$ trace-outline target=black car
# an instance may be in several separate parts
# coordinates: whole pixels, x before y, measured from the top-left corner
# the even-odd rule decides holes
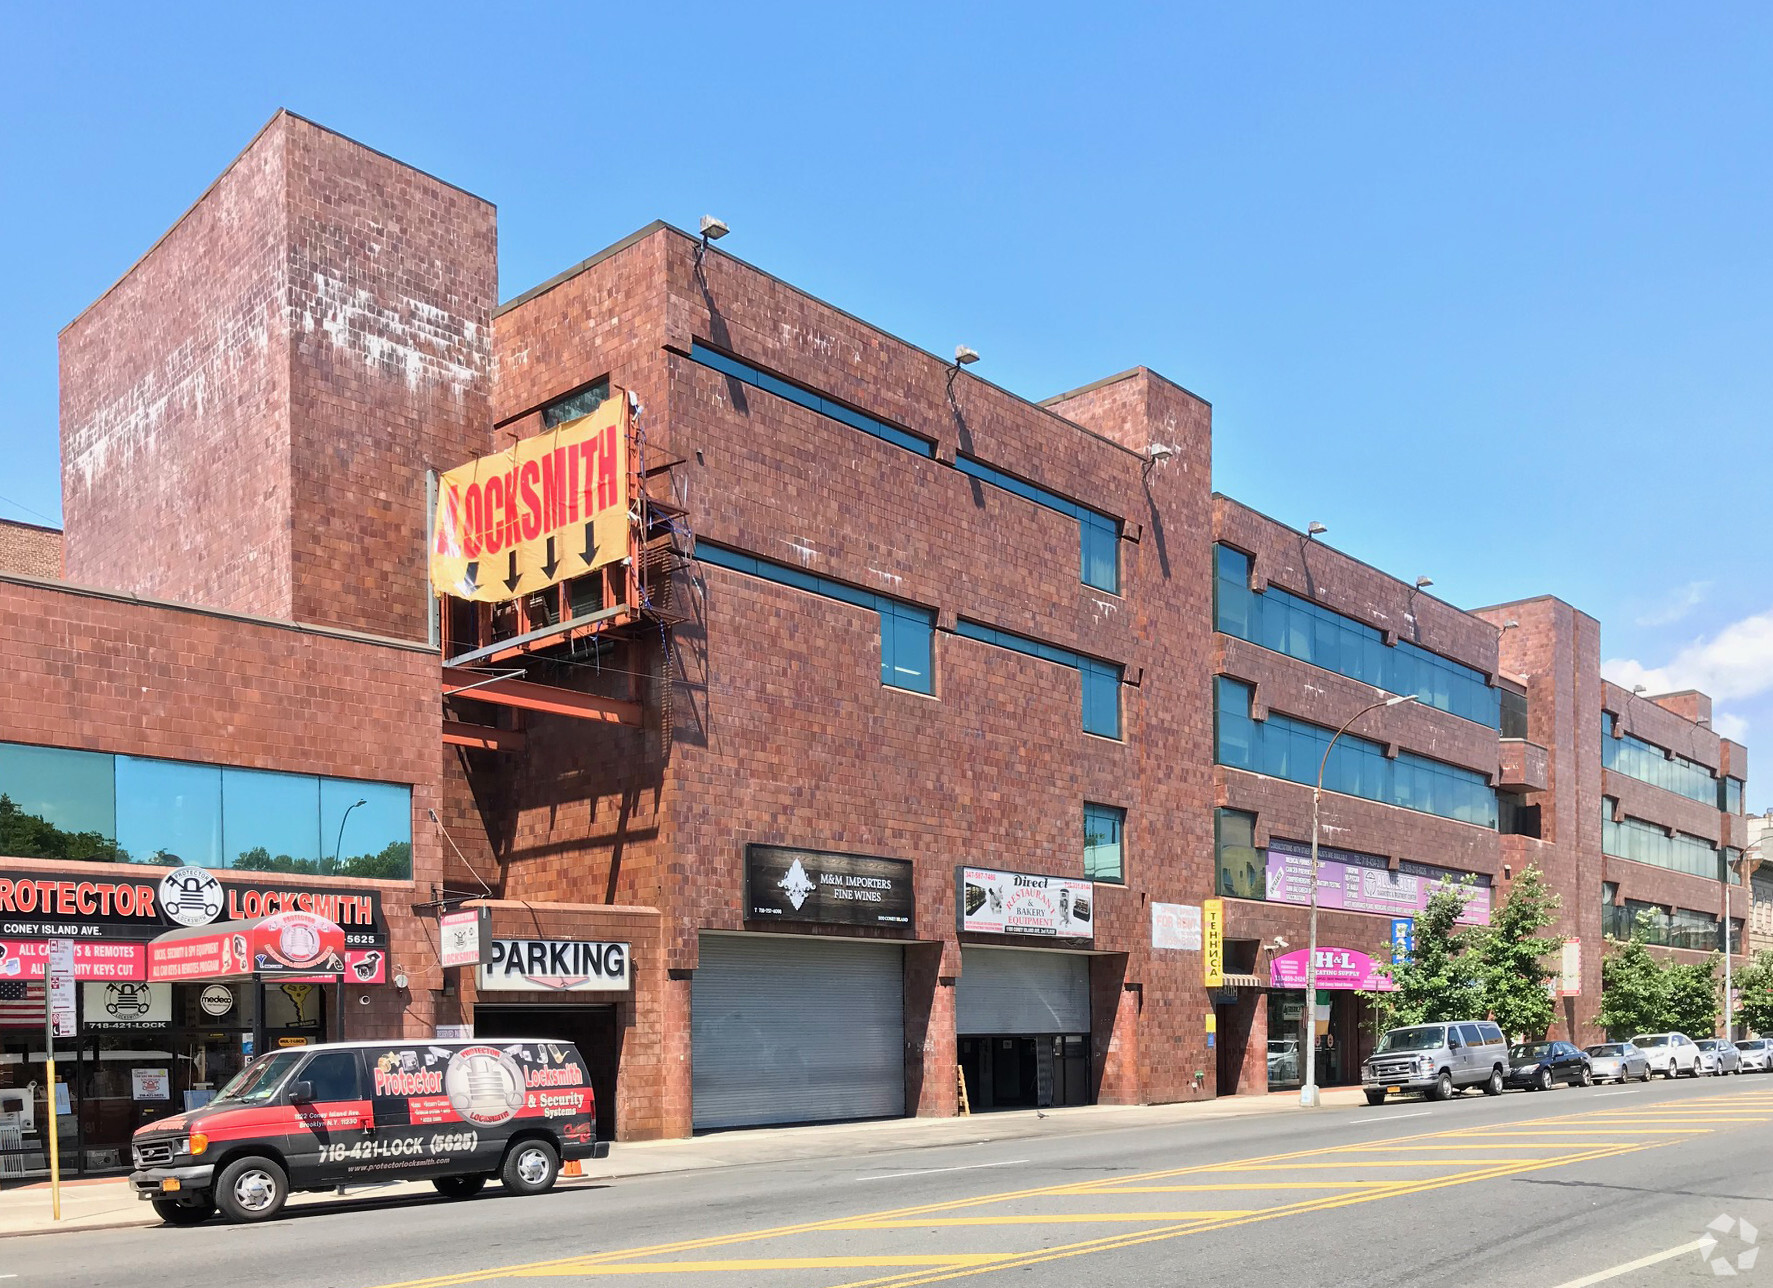
[[[1505,1081],[1509,1087],[1523,1087],[1533,1090],[1548,1090],[1558,1081],[1584,1086],[1591,1086],[1593,1079],[1590,1058],[1585,1052],[1569,1043],[1560,1041],[1539,1041],[1515,1044],[1509,1050],[1509,1068]]]

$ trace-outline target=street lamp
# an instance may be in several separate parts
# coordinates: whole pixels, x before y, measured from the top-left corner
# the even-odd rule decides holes
[[[348,807],[341,819],[337,840],[335,842],[335,871],[340,861],[342,849],[342,837],[346,822],[353,811],[357,808],[366,804],[366,799],[359,798],[352,806]]]
[[[1329,756],[1339,738],[1360,718],[1372,711],[1415,701],[1416,695],[1403,695],[1386,698],[1368,705],[1349,718],[1331,739],[1321,759],[1313,796],[1310,884],[1310,915],[1308,949],[1306,961],[1305,1042],[1305,1078],[1300,1095],[1300,1106],[1310,1108],[1319,1106],[1319,1089],[1316,1084],[1315,1035],[1316,959],[1318,908],[1319,856],[1319,813],[1324,776]]]

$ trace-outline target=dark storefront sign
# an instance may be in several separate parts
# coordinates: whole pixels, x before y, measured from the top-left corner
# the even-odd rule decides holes
[[[870,927],[889,927],[910,931],[914,924],[913,863],[903,860],[755,844],[746,846],[747,919],[755,920]]]
[[[351,948],[385,947],[388,933],[379,890],[346,887],[302,888],[270,878],[218,880],[211,870],[193,867],[170,869],[122,865],[104,867],[88,864],[81,868],[0,875],[0,941],[60,938],[144,942],[175,926],[199,926],[221,921],[250,920],[296,911],[314,913],[340,925]]]

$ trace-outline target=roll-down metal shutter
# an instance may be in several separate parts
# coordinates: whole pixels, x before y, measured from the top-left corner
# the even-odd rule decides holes
[[[692,983],[692,1118],[696,1128],[892,1116],[904,1113],[903,963],[900,945],[826,939],[704,934]]]
[[[956,988],[957,1034],[1041,1034],[1086,1033],[1090,1032],[1089,959],[1084,955],[1053,952],[965,947],[962,951],[962,971]]]

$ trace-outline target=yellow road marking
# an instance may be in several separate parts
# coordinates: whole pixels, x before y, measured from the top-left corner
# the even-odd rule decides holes
[[[954,1227],[1105,1223],[1122,1222],[1157,1222],[1210,1219],[1248,1215],[1262,1209],[1231,1209],[1190,1211],[1033,1214],[1006,1216],[977,1216],[962,1218],[937,1218],[878,1220],[857,1220],[833,1228],[842,1230],[947,1228]]]
[[[1017,1254],[956,1254],[946,1255],[926,1254],[713,1260],[706,1261],[573,1264],[552,1265],[544,1269],[517,1271],[513,1277],[550,1277],[572,1275],[597,1275],[601,1276],[676,1273],[732,1272],[774,1270],[853,1269],[871,1267],[913,1267],[936,1268],[979,1267],[1010,1259]]]
[[[1238,1172],[1291,1171],[1305,1169],[1334,1169],[1388,1167],[1466,1166],[1474,1164],[1538,1162],[1547,1160],[1528,1158],[1479,1159],[1455,1158],[1388,1160],[1361,1157],[1343,1161],[1287,1163],[1229,1167],[1225,1170]],[[1594,1142],[1598,1144],[1626,1144],[1630,1142]]]
[[[1191,1184],[1164,1186],[1077,1186],[1072,1188],[1049,1191],[1050,1196],[1071,1196],[1197,1192],[1345,1188],[1352,1186],[1387,1186],[1395,1184],[1396,1180],[1366,1180],[1326,1179],[1321,1181],[1275,1182],[1231,1182],[1216,1184]]]

